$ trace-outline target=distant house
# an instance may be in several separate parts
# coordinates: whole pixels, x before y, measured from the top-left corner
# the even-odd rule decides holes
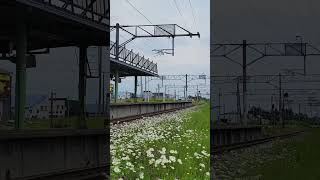
[[[127,91],[125,92],[121,93],[120,92],[119,99],[129,99],[134,97],[134,93],[133,93]]]
[[[70,108],[68,112],[70,117],[75,116],[79,116],[80,114],[80,104],[78,100],[68,100],[67,102],[67,106],[69,106],[69,108]],[[96,104],[86,104],[85,108],[86,116],[95,116],[97,115],[99,111],[98,105]],[[101,109],[99,110],[101,111],[103,110]]]
[[[26,119],[34,119],[32,118],[39,119],[48,119],[52,117],[54,118],[63,117],[61,118],[66,117],[67,113],[67,99],[65,98],[52,98],[52,99],[48,96],[34,96],[36,97],[27,98],[26,115]]]
[[[163,98],[163,93],[152,93],[152,97],[155,98],[160,99],[158,98]]]
[[[81,115],[80,114],[80,104],[78,100],[69,100],[66,98],[55,98],[51,99],[49,96],[45,95],[29,95],[26,97],[26,101],[25,114],[26,119],[48,119],[52,117],[55,118],[73,117]],[[85,110],[86,112],[86,116],[90,116],[97,115],[98,111],[98,105],[96,104],[86,104]],[[14,112],[14,106],[11,111]],[[51,112],[51,107],[52,109],[52,115]],[[52,107],[51,105],[52,102]]]
[[[160,93],[152,93],[152,97],[155,98],[159,99],[163,98],[164,93],[162,92],[158,92]],[[167,99],[172,97],[168,94],[165,94],[165,98]]]

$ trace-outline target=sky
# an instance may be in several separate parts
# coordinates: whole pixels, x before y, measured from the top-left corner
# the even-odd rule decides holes
[[[320,2],[315,0],[284,0],[280,1],[276,0],[259,0],[261,1],[247,0],[238,1],[236,0],[215,0],[211,5],[211,35],[212,43],[226,43],[241,42],[245,39],[248,43],[277,42],[301,42],[295,38],[297,35],[302,37],[303,41],[316,45],[318,48],[320,44],[320,25],[317,23],[320,17],[320,12],[316,9],[320,6]],[[301,72],[303,65],[303,57],[269,57],[264,58],[248,68],[248,75],[267,74],[273,74],[284,73],[282,69],[297,69]],[[211,61],[212,72],[216,75],[240,75],[242,70],[241,67],[227,61],[223,58],[212,58]],[[249,96],[249,105],[261,106],[265,109],[269,110],[271,105],[271,96],[265,96],[257,97]],[[312,74],[319,73],[320,62],[318,61],[319,56],[307,57],[307,74]],[[212,89],[215,93],[213,101],[216,106],[218,102],[218,98],[217,91],[225,92],[236,91],[236,84],[227,86],[215,84]],[[226,105],[226,112],[234,111],[236,106],[235,96],[230,97],[224,96],[220,101]],[[320,87],[318,83],[293,83],[289,84],[285,84],[283,88],[315,88]],[[248,90],[258,92],[258,89],[269,89],[274,87],[267,85],[251,85],[248,85]],[[304,105],[300,108],[302,112],[310,112],[310,107]],[[241,63],[241,52],[234,56]],[[313,107],[313,115],[320,111],[318,107]],[[292,108],[297,112],[299,103],[295,103]],[[292,99],[298,98],[289,93]],[[252,54],[247,57],[252,60]],[[305,77],[295,77],[303,80]],[[319,95],[319,90],[315,93]]]
[[[155,1],[145,0],[129,0],[129,4],[127,0],[111,0],[111,25],[118,23],[121,25],[131,25],[170,24],[177,24],[194,33],[200,32],[201,37],[200,39],[196,37],[191,38],[187,37],[177,37],[175,41],[175,56],[168,55],[158,56],[151,50],[155,49],[166,48],[171,48],[171,41],[167,38],[161,38],[137,39],[127,44],[127,48],[138,52],[158,64],[158,69],[159,75],[202,74],[209,75],[210,67],[209,68],[210,58],[210,26],[209,17],[210,15],[209,0],[181,0],[159,0]],[[119,86],[121,91],[133,91],[133,78],[126,78]],[[155,90],[160,82],[154,81],[150,81],[150,90],[155,91]],[[126,33],[120,32],[120,41],[124,42],[128,37]],[[175,82],[164,82],[168,84],[184,84],[183,80]],[[115,34],[111,32],[111,40],[115,42]],[[203,84],[204,82],[194,81],[190,84]],[[209,84],[207,83],[204,91],[209,92]],[[142,15],[135,9],[137,9],[144,15]],[[161,86],[161,91],[165,90]],[[130,3],[134,6],[133,8]],[[191,93],[193,93],[190,88]]]

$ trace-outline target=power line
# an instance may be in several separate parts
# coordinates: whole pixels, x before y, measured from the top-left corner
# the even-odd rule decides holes
[[[171,8],[175,10],[176,8],[173,7],[171,3],[171,0],[168,0],[168,4],[169,4]]]
[[[180,10],[180,8],[179,8],[177,3],[176,0],[174,0],[175,6],[181,17],[183,18],[183,16]]]
[[[132,7],[140,14],[151,24],[153,24],[150,20],[149,18],[148,18],[139,10],[128,0],[126,0],[129,4],[131,7]],[[148,47],[152,49],[152,47],[147,43],[143,41],[144,44],[148,46]]]
[[[191,0],[189,0],[189,2],[191,9],[192,14],[194,22],[194,26],[196,26],[196,21],[194,11],[194,9],[192,5]]]
[[[141,15],[151,24],[153,24],[143,13],[139,10],[128,0],[126,0],[128,4],[132,7]]]

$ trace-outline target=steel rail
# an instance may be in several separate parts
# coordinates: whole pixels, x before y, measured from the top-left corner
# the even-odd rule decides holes
[[[74,169],[66,170],[48,173],[18,178],[13,178],[11,179],[18,180],[45,180],[43,179],[50,180],[54,180],[58,179],[65,180],[90,180],[92,179],[103,180],[107,179],[106,175],[108,170],[108,165],[103,165],[98,167],[93,167]]]
[[[213,151],[212,149],[211,153],[216,154],[221,154],[225,152],[228,152],[232,150],[236,150],[245,148],[270,142],[277,139],[283,139],[293,137],[298,135],[304,132],[306,132],[306,130],[301,130],[303,131],[299,131],[291,133],[279,135],[268,137],[250,141],[233,144],[229,145],[213,146]]]

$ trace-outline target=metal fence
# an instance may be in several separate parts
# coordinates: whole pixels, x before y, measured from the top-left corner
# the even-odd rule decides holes
[[[122,47],[119,47],[119,61],[124,62],[128,64],[142,69],[152,73],[157,74],[158,72],[157,68],[157,64],[153,62],[148,59],[145,59],[144,56],[140,56],[138,53],[134,53],[133,50],[129,50],[124,47],[120,46]],[[115,58],[116,54],[116,51],[115,42],[110,42],[110,55]]]
[[[66,11],[70,13],[78,16],[82,18],[88,19],[96,22],[104,24],[108,24],[110,19],[109,15],[110,7],[110,0],[32,0],[32,1],[50,6],[50,7],[54,7],[61,10]]]

